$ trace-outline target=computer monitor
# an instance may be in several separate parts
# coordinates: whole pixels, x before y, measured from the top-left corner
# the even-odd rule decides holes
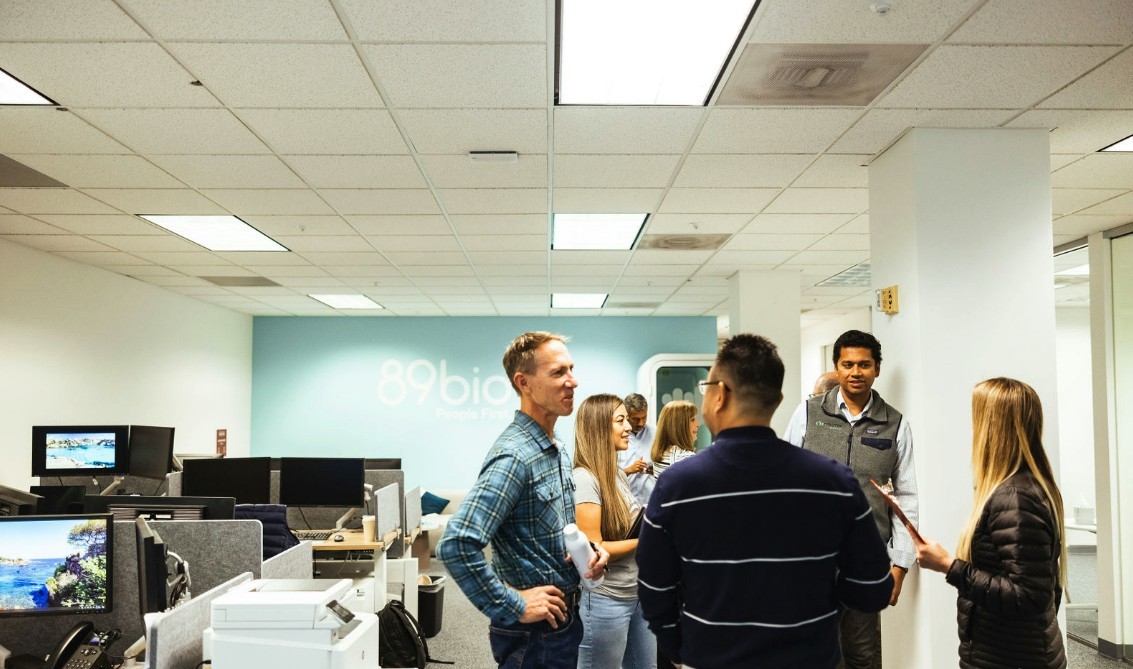
[[[112,611],[113,543],[113,524],[108,514],[85,514],[78,516],[26,516],[0,517],[0,616],[48,615],[70,613],[106,613]]]
[[[94,476],[126,473],[128,462],[128,425],[105,426],[88,426],[34,426],[32,438],[32,475],[41,477]]]
[[[160,612],[169,608],[167,552],[164,542],[158,533],[150,527],[147,521],[140,516],[135,519],[137,558],[137,578],[139,590],[139,603],[142,614]]]
[[[173,469],[174,428],[170,427],[138,426],[130,426],[129,441],[129,458],[128,473],[133,476],[155,479],[164,479]]]
[[[138,517],[143,517],[149,520],[230,520],[234,518],[235,499],[231,497],[154,497],[123,495],[112,495],[108,496],[87,496],[84,502],[84,513],[111,513],[115,520],[133,521]]]
[[[363,458],[288,458],[281,458],[279,485],[279,503],[289,506],[360,507],[364,504],[364,482],[365,474]]]
[[[31,486],[31,493],[41,497],[36,508],[36,515],[50,515],[79,514],[84,513],[84,501],[86,497],[87,490],[86,486],[68,486],[64,485],[56,486]],[[100,514],[105,511],[92,511]]]
[[[261,504],[270,503],[271,476],[270,469],[270,458],[266,457],[251,458],[192,459],[185,461],[182,476],[182,493],[187,496],[222,497],[234,497],[238,504]]]

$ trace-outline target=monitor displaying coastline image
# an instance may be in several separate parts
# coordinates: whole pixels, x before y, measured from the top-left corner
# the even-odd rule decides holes
[[[0,616],[71,613],[103,613],[111,610],[112,575],[114,567],[110,564],[113,525],[109,513],[72,516],[30,516],[0,517]]]
[[[125,473],[128,463],[128,426],[33,426],[32,459],[34,476],[77,476]]]

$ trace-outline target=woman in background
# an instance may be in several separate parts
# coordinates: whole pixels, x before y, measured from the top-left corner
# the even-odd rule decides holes
[[[972,402],[973,428],[972,466],[975,483],[975,506],[960,538],[955,559],[940,544],[916,542],[920,566],[945,573],[947,582],[957,588],[960,668],[996,669],[1022,667],[1060,669],[1068,666],[1056,617],[1065,575],[1066,556],[1062,530],[1063,503],[1041,440],[1043,421],[1040,399],[1029,385],[1009,378],[993,378],[975,386]]]
[[[672,401],[663,407],[658,420],[658,426],[651,453],[654,479],[665,469],[676,462],[695,455],[695,445],[699,428],[698,411],[695,405],[686,401]]]
[[[631,491],[627,477],[617,464],[617,453],[628,449],[631,427],[626,409],[620,398],[606,393],[587,397],[578,408],[575,427],[575,457],[573,475],[576,488],[576,524],[591,541],[601,545],[610,553],[607,573],[602,584],[592,591],[583,588],[580,599],[580,616],[584,625],[584,636],[579,649],[578,669],[654,669],[656,665],[656,649],[654,638],[648,629],[637,598],[637,568],[634,555],[639,541],[631,530],[642,508]]]

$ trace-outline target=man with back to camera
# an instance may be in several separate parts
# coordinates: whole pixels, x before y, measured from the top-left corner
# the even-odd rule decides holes
[[[448,524],[436,552],[469,600],[490,619],[489,636],[493,656],[499,665],[521,669],[540,667],[574,669],[584,628],[577,612],[580,579],[576,568],[567,561],[562,528],[576,520],[571,458],[553,434],[557,418],[572,414],[577,383],[573,373],[574,365],[562,335],[532,331],[516,338],[505,351],[502,365],[521,401],[513,421],[497,439],[485,458],[477,481]],[[603,575],[609,554],[598,546],[587,578]],[[494,561],[489,565],[482,550],[491,542]]]
[[[715,437],[713,445],[693,458],[674,463],[658,481],[646,512],[638,545],[639,597],[644,615],[664,652],[677,666],[699,669],[733,669],[737,667],[832,669],[839,661],[838,614],[841,605],[874,612],[886,607],[893,588],[886,549],[871,518],[869,504],[848,467],[778,439],[769,424],[782,398],[783,365],[773,344],[763,337],[743,333],[724,342],[706,380],[701,382],[703,420]]]
[[[629,439],[629,449],[618,453],[618,465],[628,477],[632,493],[643,506],[647,504],[654,485],[652,473],[651,451],[655,434],[655,427],[648,424],[648,403],[645,397],[637,393],[630,393],[623,400],[632,429]]]
[[[832,349],[839,385],[800,404],[793,415],[784,439],[791,443],[827,456],[850,467],[869,501],[874,521],[881,536],[887,543],[894,583],[889,605],[895,607],[900,595],[904,577],[916,556],[912,539],[904,525],[886,506],[881,495],[870,483],[871,478],[882,485],[891,480],[894,496],[913,525],[918,524],[918,498],[910,427],[901,414],[871,389],[880,372],[881,345],[872,334],[850,329],[838,337]],[[846,610],[840,620],[844,666],[850,669],[871,669],[880,666],[881,645],[879,614]]]

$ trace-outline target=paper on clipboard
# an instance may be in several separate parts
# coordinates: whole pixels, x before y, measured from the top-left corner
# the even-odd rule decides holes
[[[927,543],[919,533],[915,526],[910,522],[902,509],[893,497],[875,481],[871,479],[870,482],[882,496],[887,506],[893,511],[915,540],[923,544]]]

